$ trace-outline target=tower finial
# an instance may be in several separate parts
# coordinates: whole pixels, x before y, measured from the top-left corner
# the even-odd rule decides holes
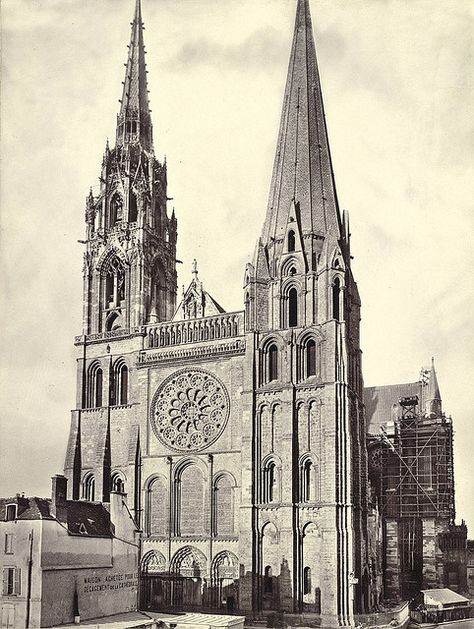
[[[198,278],[198,274],[197,261],[198,260],[194,259],[192,265],[192,274],[194,275],[194,279],[197,280]]]
[[[120,110],[117,122],[117,146],[133,143],[139,143],[147,150],[153,150],[151,114],[148,95],[147,75],[145,59],[145,50],[143,34],[144,27],[142,17],[141,0],[136,0],[134,16],[131,26],[131,36],[126,66],[125,79],[123,83],[123,91]]]
[[[432,357],[431,370],[430,368],[427,390],[425,401],[425,415],[433,417],[439,417],[442,413],[442,401],[434,363],[434,357]]]

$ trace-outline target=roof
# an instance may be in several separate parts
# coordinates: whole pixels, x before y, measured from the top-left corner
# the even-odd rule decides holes
[[[420,590],[425,596],[430,598],[444,606],[453,604],[466,603],[471,602],[467,598],[447,588],[439,588],[441,589]]]
[[[225,313],[225,309],[204,289],[203,284],[198,278],[197,263],[195,259],[193,262],[193,278],[186,290],[183,289],[183,296],[177,308],[173,317],[173,321],[205,317]]]
[[[67,524],[69,533],[93,536],[108,537],[112,536],[110,517],[109,511],[100,503],[96,503],[84,501],[66,501],[67,515]]]
[[[337,199],[330,152],[309,4],[309,0],[298,0],[294,34],[287,78],[266,216],[262,236],[263,245],[268,245],[271,239],[283,238],[291,206],[295,202],[299,208],[301,233],[330,233],[337,238],[341,237],[341,221]]]
[[[380,426],[397,418],[399,413],[399,398],[418,395],[421,403],[421,382],[414,382],[412,383],[398,384],[369,387],[364,388],[364,402],[366,410],[366,432],[370,435],[378,435],[380,432]]]
[[[112,537],[112,529],[110,519],[110,514],[103,504],[79,500],[81,501],[66,501],[66,521],[68,530],[70,534],[98,537]],[[0,498],[0,521],[4,521],[6,516],[6,505],[17,504],[17,520],[57,520],[51,511],[52,500],[43,498],[16,496],[11,498]]]
[[[17,495],[9,498],[0,498],[0,521],[4,521],[6,517],[6,505],[13,504],[17,505],[17,520],[30,520],[53,519],[53,517],[50,513],[49,506],[50,500],[36,497],[26,497]]]

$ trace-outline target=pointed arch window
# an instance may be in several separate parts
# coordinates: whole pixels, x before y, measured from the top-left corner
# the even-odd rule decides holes
[[[128,369],[125,363],[121,359],[115,363],[112,371],[110,393],[110,405],[124,405],[128,404]]]
[[[103,372],[98,363],[94,363],[89,367],[87,379],[87,389],[86,408],[97,408],[102,406],[103,399],[102,395],[103,391]]]
[[[105,303],[105,308],[108,309],[119,307],[125,299],[125,271],[121,262],[117,256],[113,256],[108,265],[105,275],[105,293],[104,297]]]
[[[154,317],[156,317],[158,322],[167,320],[168,315],[167,306],[168,297],[167,290],[167,275],[163,264],[158,260],[153,269],[152,278],[152,313]]]
[[[340,279],[337,277],[334,281],[332,288],[332,310],[333,318],[340,322],[340,298],[341,288]]]
[[[267,379],[269,383],[278,379],[278,349],[276,344],[272,343],[268,349],[268,371],[267,369],[268,377]]]
[[[136,222],[137,220],[138,213],[137,206],[137,199],[135,194],[131,190],[129,198],[129,222]]]
[[[288,252],[294,252],[295,250],[296,244],[295,233],[292,229],[288,232],[287,245]]]
[[[296,327],[298,324],[298,293],[296,288],[292,287],[288,293],[288,323],[289,327]]]
[[[82,489],[82,498],[87,501],[95,501],[95,478],[93,474],[89,473],[84,477]]]
[[[316,375],[316,343],[313,339],[309,339],[306,344],[305,349],[306,378]]]
[[[123,203],[122,199],[119,194],[115,194],[112,198],[110,202],[109,210],[108,223],[107,228],[113,228],[117,222],[122,221],[123,215]]]

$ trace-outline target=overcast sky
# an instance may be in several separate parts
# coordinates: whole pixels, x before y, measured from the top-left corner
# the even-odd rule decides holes
[[[474,450],[473,318],[473,130],[474,2],[462,0],[311,0],[331,147],[340,202],[350,212],[354,271],[361,292],[363,365],[366,385],[416,381],[421,367],[435,357],[445,412],[453,416],[455,428],[455,466],[458,518],[466,517],[474,537],[472,454]],[[2,0],[3,45],[1,201],[2,362],[1,375],[0,496],[20,491],[48,496],[51,475],[62,471],[70,417],[75,401],[75,359],[73,336],[81,333],[82,301],[82,246],[76,241],[84,237],[84,201],[91,184],[96,191],[105,139],[114,135],[134,0]],[[178,217],[179,284],[189,282],[192,258],[197,257],[201,277],[210,293],[228,310],[242,309],[242,275],[263,223],[294,20],[296,0],[142,0],[156,153],[168,160],[169,192]]]

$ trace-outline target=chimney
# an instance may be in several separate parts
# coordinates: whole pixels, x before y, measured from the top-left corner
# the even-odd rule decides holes
[[[52,492],[51,496],[52,500],[51,505],[51,514],[58,520],[62,522],[67,522],[67,516],[66,502],[67,498],[67,478],[58,474],[52,477]]]

